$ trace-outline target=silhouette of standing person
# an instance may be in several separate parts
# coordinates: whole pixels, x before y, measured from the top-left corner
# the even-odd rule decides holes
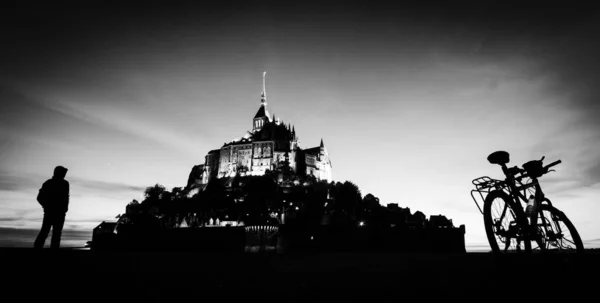
[[[38,197],[38,202],[42,205],[44,212],[42,227],[34,243],[34,248],[39,249],[43,248],[45,241],[52,227],[52,231],[51,248],[56,249],[60,248],[60,240],[66,214],[68,210],[69,198],[69,182],[65,178],[67,172],[67,168],[58,165],[54,170],[54,176],[45,182],[39,192]]]

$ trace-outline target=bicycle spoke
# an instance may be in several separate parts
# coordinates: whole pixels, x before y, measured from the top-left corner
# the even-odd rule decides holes
[[[508,252],[523,250],[523,243],[520,232],[517,227],[516,216],[512,208],[501,199],[494,200],[491,208],[494,225],[494,233],[500,249],[503,251]]]
[[[541,242],[542,246],[540,246],[540,243],[534,242],[539,246],[533,249],[536,250],[548,250],[567,251],[576,250],[577,246],[573,239],[569,229],[560,217],[549,209],[544,209],[540,214],[540,220],[537,221],[538,226],[537,231],[542,238]]]

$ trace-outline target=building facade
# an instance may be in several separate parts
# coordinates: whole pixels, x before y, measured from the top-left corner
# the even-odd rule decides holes
[[[264,175],[267,170],[274,170],[284,165],[288,166],[298,175],[313,175],[319,180],[332,181],[332,167],[329,155],[322,139],[319,146],[306,149],[302,149],[294,126],[284,123],[273,115],[269,114],[267,107],[265,83],[266,71],[263,75],[263,88],[260,107],[252,120],[252,129],[242,136],[224,144],[221,148],[209,151],[204,160],[202,167],[202,174],[192,182],[204,187],[213,178],[233,177],[237,174],[244,176],[248,175],[255,176]]]

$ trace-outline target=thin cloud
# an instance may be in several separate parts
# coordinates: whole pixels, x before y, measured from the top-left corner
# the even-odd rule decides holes
[[[115,222],[118,220],[113,216],[103,217],[99,217],[95,219],[71,219],[68,213],[65,223],[65,229],[72,229],[76,230],[87,231],[91,230],[100,223],[104,221],[110,221]],[[42,223],[42,217],[30,219],[18,216],[10,217],[4,216],[6,217],[0,217],[0,228],[27,228],[32,229],[39,228]]]
[[[140,192],[144,191],[146,187],[144,186],[133,185],[124,183],[112,182],[103,181],[88,179],[77,177],[70,177],[69,180],[73,186],[81,186],[91,190],[101,191],[108,192],[112,192],[135,191]]]
[[[563,176],[563,177],[551,179],[541,179],[540,181],[543,187],[546,194],[555,195],[560,194],[564,197],[566,196],[574,198],[579,196],[573,191],[584,187],[589,187],[595,185],[590,183],[585,183],[580,180],[580,178],[572,178]]]
[[[590,248],[600,248],[600,239],[592,239],[590,240],[582,240],[585,248],[589,249]]]
[[[545,154],[547,161],[561,159],[564,163],[556,167],[557,173],[543,179],[542,184],[548,186],[549,192],[558,193],[591,186],[600,183],[600,154],[596,152],[600,146],[600,104],[597,99],[600,94],[600,75],[596,72],[600,66],[596,57],[600,49],[600,44],[589,41],[595,41],[600,23],[597,15],[578,18],[569,26],[554,29],[550,36],[549,28],[530,37],[531,50],[530,54],[537,55],[537,65],[529,71],[530,75],[545,80],[540,102],[545,106],[560,110],[570,116],[570,120],[563,124],[543,138],[531,148],[531,155],[537,157]],[[532,125],[540,121],[531,120]],[[547,120],[554,117],[542,117]]]
[[[586,185],[590,185],[597,184],[600,180],[600,159],[598,159],[596,163],[589,168],[585,170],[584,169],[584,174],[587,178],[589,180]]]
[[[0,191],[14,191],[31,190],[36,188],[40,186],[40,184],[37,184],[30,178],[23,176],[16,175],[5,171],[0,171]]]
[[[75,225],[79,227],[83,224],[94,224],[96,225],[103,221],[115,221],[117,220],[116,215],[115,216],[109,217],[99,217],[95,218],[79,219],[68,219],[68,222]]]
[[[91,131],[116,131],[111,127],[98,128],[97,124],[92,123],[75,115],[70,115],[51,106],[44,99],[32,94],[33,88],[0,80],[0,99],[3,103],[4,107],[0,114],[0,135],[12,141],[27,141],[43,144],[50,147],[71,150],[77,150],[84,148],[88,137],[76,136],[69,136],[62,130],[74,130],[72,129]],[[2,149],[10,150],[11,146],[4,145]]]
[[[0,217],[0,223],[7,222],[17,222],[23,220],[23,217]]]
[[[0,207],[0,211],[2,212],[2,216],[0,218],[0,225],[7,227],[8,226],[14,227],[17,226],[21,227],[24,226],[32,226],[41,224],[42,218],[38,216],[32,218],[32,215],[40,212],[40,209],[18,209],[16,210],[12,209],[8,209],[5,207]]]
[[[488,244],[472,243],[474,244],[466,243],[465,242],[465,247],[466,251],[470,252],[473,251],[473,252],[477,251],[484,252],[488,252],[492,249],[491,248]]]
[[[585,177],[590,178],[591,183],[600,182],[600,154],[596,153],[600,139],[600,103],[597,98],[600,94],[600,76],[597,71],[600,66],[597,59],[597,55],[600,50],[600,43],[589,43],[596,40],[598,30],[600,23],[597,18],[593,20],[583,20],[580,25],[561,36],[552,47],[556,49],[547,58],[545,63],[538,72],[542,74],[555,74],[554,80],[549,82],[546,88],[548,96],[560,96],[559,101],[554,106],[573,113],[575,118],[558,133],[550,136],[557,139],[548,138],[554,148],[577,157],[573,159],[580,161]]]
[[[196,151],[200,149],[199,145],[195,144],[193,139],[168,130],[164,127],[157,125],[156,122],[147,122],[139,119],[132,115],[126,113],[121,109],[107,105],[103,102],[99,102],[101,106],[91,104],[67,103],[69,102],[56,101],[58,102],[49,103],[48,106],[60,112],[94,124],[115,129],[137,137],[153,141],[167,148],[196,154]]]
[[[32,247],[36,237],[39,232],[39,229],[18,228],[12,228],[0,227],[0,247]],[[61,239],[61,247],[83,247],[86,243],[92,239],[92,230],[66,228],[63,231]]]
[[[126,183],[112,182],[89,179],[75,176],[71,176],[66,179],[71,183],[71,188],[76,187],[82,187],[89,190],[104,192],[132,192],[130,191],[143,192],[147,186],[134,185]],[[48,179],[48,176],[28,173],[29,174],[18,174],[5,171],[0,171],[0,190],[14,191],[37,190],[42,185],[33,180],[44,180]]]

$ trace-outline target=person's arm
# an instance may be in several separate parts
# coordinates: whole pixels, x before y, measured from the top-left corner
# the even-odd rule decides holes
[[[45,181],[40,189],[38,193],[38,201],[42,207],[43,208],[47,207],[46,206],[47,199],[48,193],[47,194],[48,188],[47,190],[48,184],[47,186],[48,181]]]
[[[69,182],[65,180],[66,184],[66,195],[65,200],[66,198],[65,205],[65,212],[69,211],[68,210],[70,194],[70,187]]]

